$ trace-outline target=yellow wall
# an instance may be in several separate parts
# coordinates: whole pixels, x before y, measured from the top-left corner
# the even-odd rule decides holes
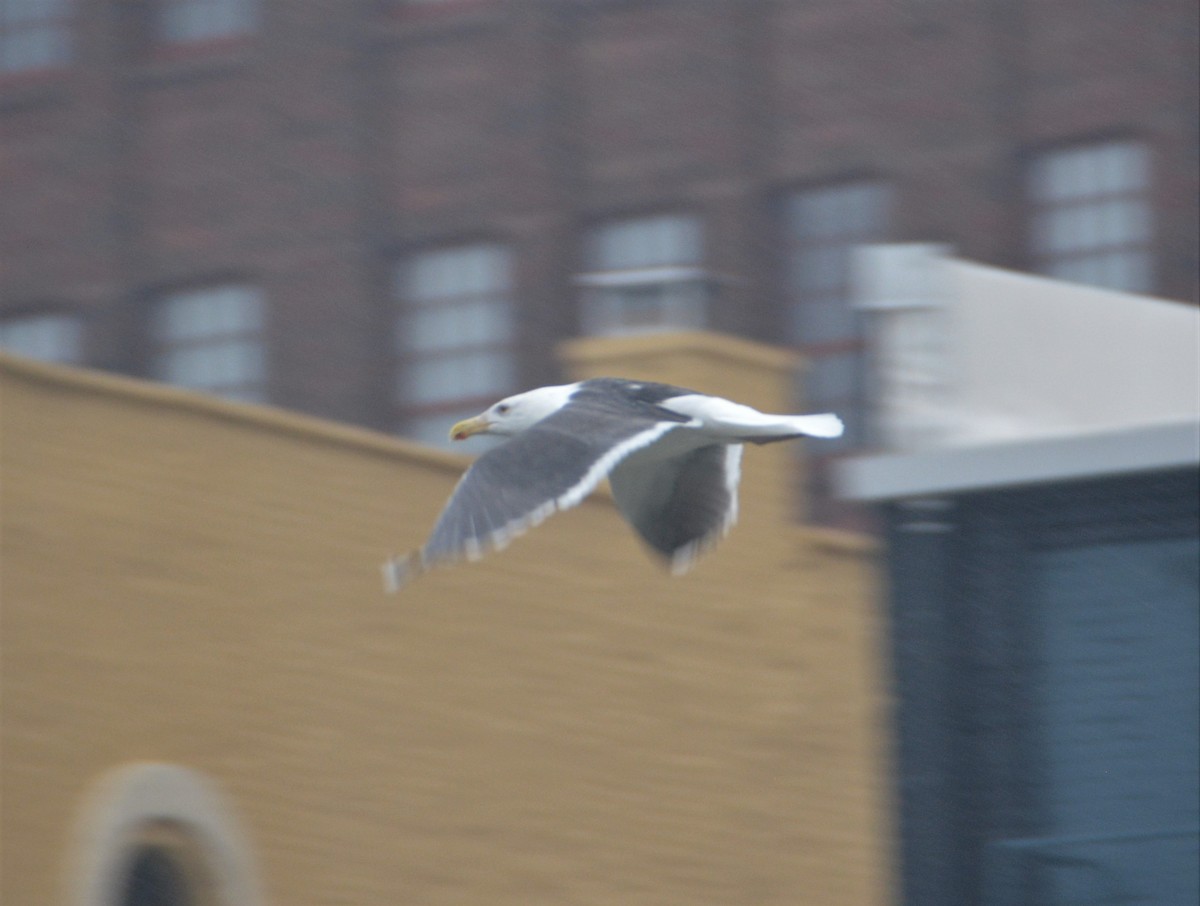
[[[880,647],[869,545],[789,525],[786,445],[748,449],[742,525],[689,576],[673,579],[643,553],[603,493],[482,562],[431,573],[394,598],[382,595],[378,565],[387,554],[420,545],[466,461],[379,435],[264,409],[221,403],[165,387],[9,360],[0,361],[1,566],[0,902],[14,906],[66,902],[89,855],[77,831],[101,778],[131,760],[159,761],[193,768],[220,788],[241,826],[270,904],[877,904],[888,900],[888,808],[884,781]],[[707,385],[747,402],[785,401],[787,362],[776,353],[718,337],[694,336],[573,345],[566,356],[580,374],[613,373]]]

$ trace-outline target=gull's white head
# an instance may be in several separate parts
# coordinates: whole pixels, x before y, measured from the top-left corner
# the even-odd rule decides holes
[[[519,434],[559,409],[566,403],[578,385],[570,384],[538,388],[502,399],[477,416],[459,422],[452,427],[450,433],[451,440],[459,441],[476,434],[490,434],[508,436]]]

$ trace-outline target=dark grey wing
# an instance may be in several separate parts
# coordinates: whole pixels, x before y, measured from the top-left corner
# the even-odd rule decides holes
[[[678,425],[680,420],[662,420],[656,410],[619,396],[600,392],[588,393],[586,385],[564,407],[519,435],[482,455],[468,470],[456,488],[421,553],[421,568],[462,558],[477,559],[490,549],[499,549],[558,510],[576,506],[627,455],[650,444]]]
[[[737,496],[742,448],[739,444],[714,444],[696,448],[682,455],[663,460],[637,457],[626,460],[613,470],[610,481],[618,508],[649,546],[669,560],[673,571],[680,574],[690,568],[696,557],[726,534],[737,519]]]

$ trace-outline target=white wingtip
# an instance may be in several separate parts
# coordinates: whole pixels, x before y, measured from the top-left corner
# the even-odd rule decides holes
[[[794,420],[801,431],[810,436],[825,438],[835,438],[841,436],[844,431],[844,422],[834,413],[822,413],[813,415],[797,416]]]
[[[677,552],[670,558],[669,569],[672,576],[679,577],[689,573],[696,563],[698,558],[697,544],[691,544]]]
[[[395,594],[424,571],[424,563],[419,551],[413,551],[406,554],[391,558],[381,566],[382,579],[385,592],[389,594]]]

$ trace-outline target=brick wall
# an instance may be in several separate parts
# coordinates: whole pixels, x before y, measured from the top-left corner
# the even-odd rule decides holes
[[[793,526],[771,498],[779,447],[748,450],[742,524],[691,575],[673,580],[643,553],[602,493],[479,564],[434,572],[392,599],[381,593],[377,566],[386,554],[420,544],[465,463],[461,458],[274,410],[237,407],[161,387],[5,359],[2,368],[3,610],[0,899],[7,903],[59,903],[101,841],[73,842],[92,796],[113,770],[144,759],[195,769],[220,789],[243,828],[269,903],[718,904],[884,904],[891,878],[878,617],[869,544]],[[786,356],[723,338],[701,335],[573,346],[567,359],[579,374],[612,367],[649,377],[691,376],[753,403],[785,397]]]
[[[969,258],[1005,266],[1026,266],[1019,165],[1025,149],[1111,133],[1142,136],[1154,150],[1159,291],[1168,298],[1197,298],[1196,21],[1187,0],[961,3],[937,0],[746,4],[505,0],[427,5],[355,4],[263,3],[263,25],[248,39],[164,50],[155,44],[139,4],[78,3],[72,66],[60,71],[0,78],[0,194],[0,312],[55,302],[87,313],[90,363],[138,374],[144,372],[142,303],[163,287],[235,274],[260,282],[271,305],[271,399],[302,411],[378,427],[392,426],[389,267],[395,256],[425,243],[485,236],[510,240],[517,253],[523,384],[546,382],[557,374],[552,342],[575,334],[579,238],[588,224],[606,216],[663,208],[687,210],[705,218],[707,265],[727,277],[713,326],[760,339],[780,336],[783,298],[770,200],[786,187],[863,174],[892,180],[897,193],[895,240],[952,241]]]

